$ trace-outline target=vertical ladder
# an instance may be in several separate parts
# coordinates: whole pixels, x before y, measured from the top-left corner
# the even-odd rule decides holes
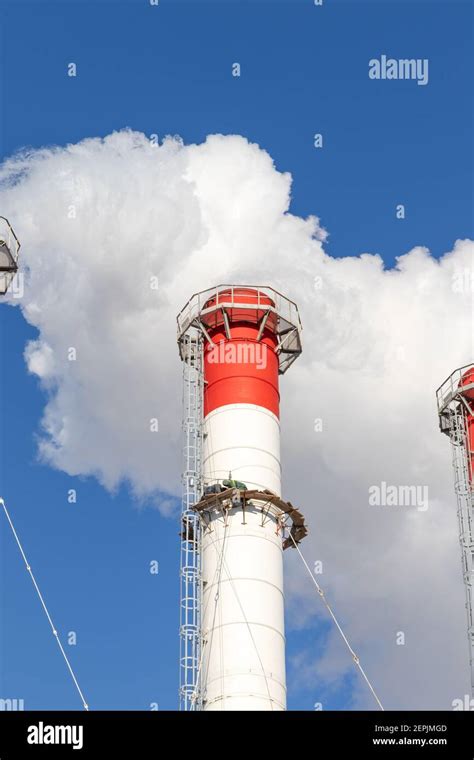
[[[199,682],[201,653],[201,567],[200,563],[201,529],[200,517],[192,507],[202,496],[202,434],[203,400],[202,338],[199,332],[191,330],[182,337],[183,373],[183,433],[184,439],[183,456],[180,573],[180,711],[200,710],[201,702]]]
[[[459,538],[462,554],[462,569],[465,588],[468,631],[468,638],[470,665],[471,691],[474,696],[474,552],[474,502],[474,493],[471,487],[468,465],[468,455],[469,443],[466,422],[466,410],[461,403],[449,409],[449,435],[452,446],[452,459],[453,465],[459,529]]]

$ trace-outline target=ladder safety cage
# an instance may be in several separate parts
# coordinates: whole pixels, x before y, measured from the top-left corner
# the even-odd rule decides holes
[[[191,328],[180,339],[180,351],[183,361],[183,450],[180,575],[180,710],[186,711],[199,710],[201,706],[199,680],[201,649],[201,567],[200,563],[201,531],[200,517],[193,507],[202,496],[202,428],[203,404],[202,338],[198,330]]]

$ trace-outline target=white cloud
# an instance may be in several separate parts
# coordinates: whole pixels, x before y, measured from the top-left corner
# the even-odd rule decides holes
[[[69,146],[33,152],[8,160],[1,169],[0,206],[21,237],[23,264],[28,268],[23,299],[13,300],[40,335],[25,351],[28,368],[42,380],[47,396],[40,452],[46,462],[73,475],[94,475],[110,490],[127,480],[137,497],[168,493],[161,510],[168,512],[179,489],[180,443],[180,368],[175,339],[175,316],[192,293],[220,282],[269,283],[299,303],[304,327],[304,354],[282,380],[284,493],[305,512],[312,532],[302,547],[309,561],[324,560],[322,580],[387,707],[397,708],[450,707],[452,700],[468,692],[467,642],[448,441],[438,433],[434,389],[455,368],[472,360],[472,291],[468,288],[474,249],[472,241],[460,241],[438,262],[422,247],[400,256],[396,269],[385,271],[380,256],[334,259],[324,253],[325,234],[314,217],[304,220],[289,213],[291,177],[277,172],[268,154],[239,136],[210,136],[203,145],[185,146],[176,138],[154,148],[142,134],[125,131]],[[333,633],[324,651],[303,652],[306,678],[317,702],[321,687],[354,667]],[[368,487],[381,482],[428,485],[431,506],[425,513],[411,508],[368,507]],[[321,613],[293,555],[287,554],[291,625],[308,625],[314,611]],[[363,685],[356,681],[354,706],[373,706]],[[159,434],[148,432],[151,417],[159,418]],[[396,631],[405,631],[406,646],[395,645]],[[322,418],[323,432],[314,432],[314,418]],[[151,277],[159,277],[159,291],[150,288]],[[77,352],[76,362],[67,360],[71,347]]]

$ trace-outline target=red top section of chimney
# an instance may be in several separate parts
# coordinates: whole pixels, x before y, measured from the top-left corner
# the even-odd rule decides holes
[[[467,444],[467,459],[469,480],[472,488],[474,485],[474,414],[465,409],[466,418]],[[471,368],[463,374],[459,383],[459,387],[463,388],[468,385],[474,384],[474,368]],[[467,401],[471,409],[474,409],[474,387],[461,392],[462,394]]]
[[[254,404],[265,408],[279,417],[278,358],[276,351],[278,340],[276,331],[277,317],[274,312],[268,312],[268,307],[274,307],[274,303],[270,297],[257,290],[246,288],[235,288],[221,291],[206,302],[204,309],[215,306],[216,310],[201,317],[213,343],[206,342],[204,353],[204,376],[205,380],[204,401],[204,416],[216,409],[227,404]],[[233,305],[218,308],[227,301]]]
[[[462,376],[459,385],[460,389],[461,388],[467,385],[474,384],[474,368],[471,368],[465,372]],[[474,402],[474,386],[473,388],[465,390],[462,395],[467,399]]]

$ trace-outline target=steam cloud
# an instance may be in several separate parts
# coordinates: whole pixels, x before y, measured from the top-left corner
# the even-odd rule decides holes
[[[304,354],[282,380],[283,494],[303,510],[312,531],[302,548],[310,564],[321,559],[324,573],[318,579],[339,611],[355,646],[388,708],[450,708],[452,700],[469,692],[464,607],[448,441],[438,433],[434,391],[451,370],[472,360],[472,241],[459,241],[438,261],[420,246],[399,257],[396,268],[386,271],[379,255],[334,259],[324,252],[325,233],[315,216],[305,220],[289,213],[291,177],[276,170],[268,153],[241,137],[212,135],[203,144],[186,146],[175,137],[156,147],[142,134],[127,130],[73,145],[24,153],[5,162],[0,171],[0,207],[20,234],[25,277],[23,297],[8,299],[40,333],[24,350],[29,371],[40,379],[46,399],[39,453],[45,462],[70,474],[95,476],[109,491],[128,482],[136,498],[154,501],[163,513],[172,513],[180,486],[180,364],[176,349],[175,316],[192,293],[221,282],[269,284],[298,302],[304,327]],[[328,701],[354,667],[336,634],[328,629],[311,648],[303,648],[290,664],[290,687],[307,687],[315,701]],[[306,627],[323,612],[293,553],[286,552],[289,626]],[[369,506],[368,488],[382,483],[429,486],[429,509]],[[354,677],[350,707],[374,707],[363,684]],[[150,433],[150,418],[159,420],[159,433]],[[396,634],[405,633],[405,645],[396,645]]]

